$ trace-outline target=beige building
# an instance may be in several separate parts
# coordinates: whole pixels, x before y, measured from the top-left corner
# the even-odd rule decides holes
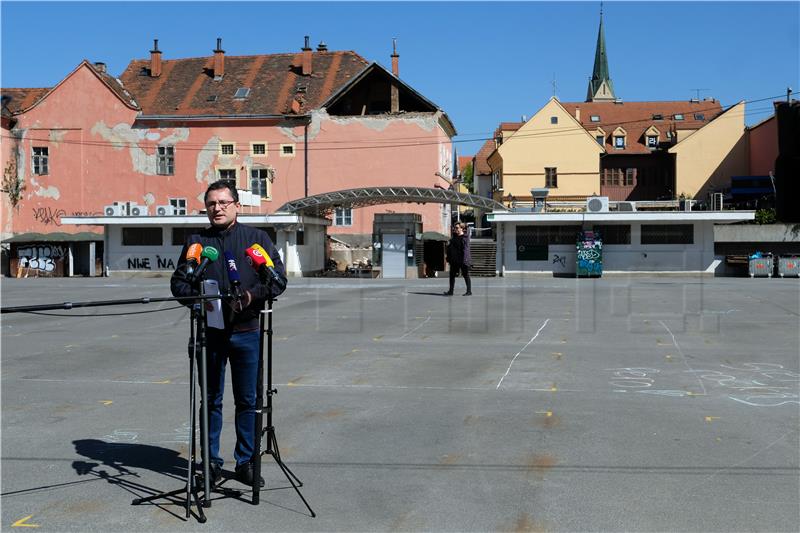
[[[719,192],[730,186],[730,176],[748,173],[748,159],[744,120],[745,106],[743,101],[724,110],[714,98],[670,101],[625,102],[615,95],[609,73],[601,19],[593,73],[585,102],[560,102],[555,96],[527,121],[501,123],[495,135],[495,150],[485,159],[492,172],[493,197],[499,201],[531,201],[531,188],[548,188],[550,200],[579,200],[592,195],[606,196],[611,200],[672,200],[683,196],[707,202],[710,193]]]

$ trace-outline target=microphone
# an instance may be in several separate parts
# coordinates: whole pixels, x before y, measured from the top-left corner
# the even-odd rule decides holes
[[[227,265],[228,277],[233,289],[233,295],[237,305],[241,300],[242,296],[241,279],[237,267],[235,258],[232,252],[225,250],[224,254]]]
[[[211,246],[207,246],[202,251],[201,256],[202,260],[197,268],[190,277],[190,281],[193,282],[200,278],[210,263],[214,261],[219,257],[219,253],[217,249]]]
[[[203,246],[198,243],[192,243],[189,247],[185,256],[186,261],[186,273],[191,276],[198,265],[199,265],[202,251],[203,251]]]
[[[278,276],[274,269],[274,264],[266,251],[258,244],[254,244],[245,250],[251,265],[260,275],[268,274],[275,280]]]

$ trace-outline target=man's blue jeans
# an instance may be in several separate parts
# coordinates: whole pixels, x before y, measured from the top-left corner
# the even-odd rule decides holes
[[[261,429],[255,427],[255,419],[259,354],[259,331],[227,333],[209,328],[208,333],[207,365],[208,373],[207,387],[209,420],[209,450],[210,462],[222,466],[223,460],[219,453],[221,431],[223,423],[223,400],[226,362],[230,361],[232,386],[235,405],[235,422],[237,439],[234,455],[237,466],[246,463],[252,459],[255,453],[255,434]]]

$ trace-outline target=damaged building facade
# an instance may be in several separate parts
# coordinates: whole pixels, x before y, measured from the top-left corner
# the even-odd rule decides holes
[[[304,239],[302,223],[278,227],[281,217],[267,217],[287,202],[315,194],[362,187],[387,186],[447,187],[452,171],[452,138],[456,132],[446,113],[399,78],[399,55],[393,51],[391,71],[350,51],[329,51],[323,43],[312,50],[307,39],[298,53],[240,56],[225,55],[220,38],[210,56],[169,60],[155,41],[149,59],[132,60],[119,77],[110,76],[104,64],[83,61],[53,88],[3,89],[3,200],[2,235],[10,274],[39,265],[38,255],[18,255],[43,246],[58,247],[60,274],[99,274],[107,266],[106,220],[133,222],[126,233],[139,249],[147,245],[160,255],[178,253],[181,243],[168,236],[151,245],[148,226],[163,227],[164,217],[203,217],[203,194],[209,183],[223,178],[236,181],[244,214],[262,222],[284,253],[290,246],[298,257],[314,257],[313,264],[301,267],[303,273],[321,269],[325,260],[317,252],[304,254],[302,247],[319,246],[318,239]],[[425,230],[447,232],[450,206],[439,204],[404,204],[353,209],[335,208],[323,226],[340,240],[358,245],[370,242],[375,213],[400,211],[420,214]]]

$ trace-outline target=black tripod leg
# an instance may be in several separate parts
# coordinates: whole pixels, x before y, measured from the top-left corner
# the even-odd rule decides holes
[[[263,453],[272,455],[276,463],[282,471],[287,479],[303,502],[309,511],[312,517],[316,517],[316,514],[310,506],[299,489],[299,487],[303,486],[301,481],[296,476],[281,459],[274,431],[269,431],[267,436],[268,444],[268,450]]]

